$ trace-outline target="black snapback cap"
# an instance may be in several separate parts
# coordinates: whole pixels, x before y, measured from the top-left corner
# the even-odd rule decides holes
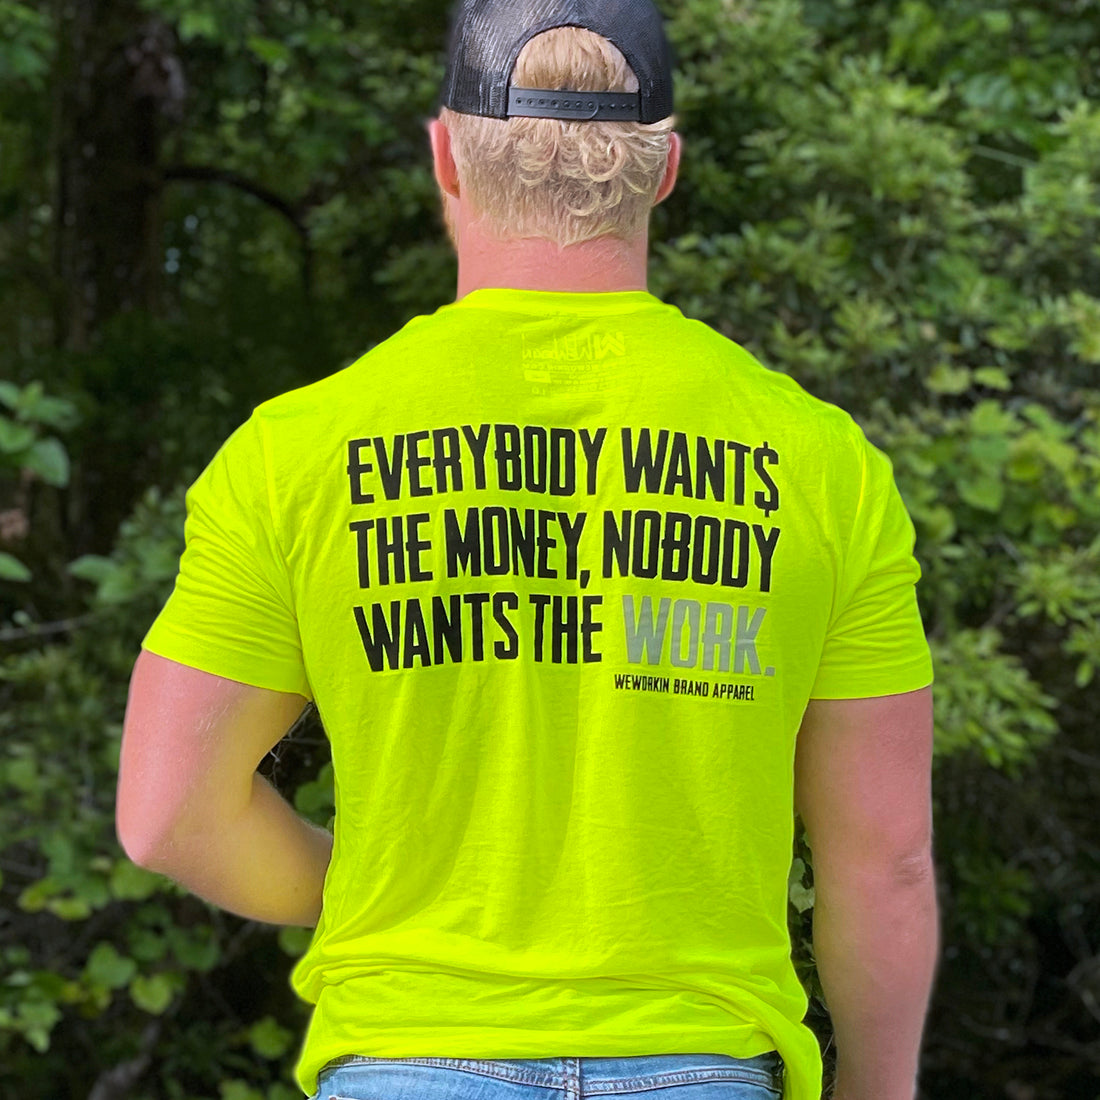
[[[673,114],[672,59],[661,16],[651,0],[458,0],[453,16],[448,67],[441,104],[459,113],[495,118],[540,117],[580,121],[635,121],[653,124]],[[519,54],[532,38],[549,30],[569,26],[586,29],[609,40],[622,52],[641,85],[638,93],[584,92],[568,89],[529,89],[512,87],[511,78]]]

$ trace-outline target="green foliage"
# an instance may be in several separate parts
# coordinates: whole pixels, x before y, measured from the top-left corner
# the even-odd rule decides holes
[[[50,66],[50,56],[53,44],[49,16],[31,4],[14,0],[0,0],[0,34],[5,44],[0,54],[0,86],[7,82],[24,81],[36,89],[42,89]]]
[[[262,955],[268,934],[195,902],[167,880],[133,865],[122,853],[114,836],[113,801],[126,684],[143,631],[169,593],[182,547],[183,487],[168,496],[149,489],[122,527],[111,555],[83,559],[73,570],[96,586],[67,644],[42,644],[33,628],[25,630],[25,648],[0,662],[0,868],[0,896],[11,917],[0,934],[0,1084],[40,1088],[29,1095],[56,1096],[64,1080],[76,1091],[82,1072],[66,1064],[65,1047],[74,1028],[103,1054],[103,1071],[123,1060],[141,1057],[146,1036],[160,1043],[166,1082],[175,1079],[202,1094],[204,1073],[217,1075],[259,1057],[272,1066],[254,1081],[271,1086],[262,1096],[284,1096],[291,1031],[277,1020],[300,1022],[300,1011],[284,987],[255,1000],[259,1022],[230,1015],[204,1043],[204,1061],[196,1061],[185,1039],[174,1045],[163,1023],[185,1013],[204,1014],[210,982],[224,983],[243,957]]]
[[[110,556],[84,555],[69,566],[71,575],[95,585],[93,605],[108,608],[125,605],[127,614],[152,609],[154,615],[164,601],[178,571],[186,512],[183,489],[179,487],[171,496],[163,498],[159,490],[155,486],[147,491],[132,515],[121,525],[118,543]]]
[[[13,556],[0,551],[0,581],[26,582],[32,579],[32,575],[29,569]]]
[[[10,496],[10,508],[0,514],[0,543],[25,538],[30,526],[28,498],[31,485],[37,481],[56,488],[68,485],[70,474],[69,454],[61,440],[48,432],[52,429],[64,432],[74,427],[78,419],[77,410],[71,401],[46,395],[42,382],[34,382],[22,388],[10,382],[0,381],[0,495],[0,506],[5,503],[4,497]],[[33,572],[15,556],[0,549],[0,582],[29,582]]]
[[[686,154],[678,194],[654,213],[652,289],[855,416],[890,458],[917,532],[921,604],[936,659],[936,828],[946,958],[925,1049],[928,1096],[1083,1095],[1095,1089],[1096,1047],[1087,1030],[1099,921],[1094,813],[1099,793],[1093,691],[1100,657],[1100,119],[1100,25],[1094,0],[1056,0],[993,10],[981,3],[689,0],[665,6],[680,64],[676,93]],[[284,1100],[304,1013],[285,983],[309,933],[260,929],[211,910],[125,860],[113,835],[113,793],[126,685],[142,636],[170,589],[182,543],[183,489],[257,402],[337,370],[404,322],[451,299],[456,268],[441,233],[422,124],[436,105],[448,4],[439,0],[372,5],[143,0],[142,9],[174,30],[171,49],[189,88],[182,119],[161,112],[155,311],[124,310],[78,341],[63,316],[60,170],[78,154],[72,132],[57,130],[74,46],[46,4],[0,0],[0,474],[0,898],[10,918],[0,932],[0,1088],[31,1098],[89,1094],[89,1082],[128,1062],[135,1070],[134,1100],[189,1097]],[[263,767],[306,817],[331,822],[333,778],[323,731],[311,712]],[[794,958],[823,1044],[829,1033],[812,954],[813,859],[800,836],[789,883]],[[103,85],[128,72],[104,63],[92,75]],[[980,1021],[1012,1019],[1015,1026],[987,1032]]]
[[[318,824],[331,826],[334,813],[334,775],[332,766],[330,761],[323,766],[316,779],[300,785],[295,792],[294,804],[299,813]]]
[[[1044,694],[1030,678],[1020,658],[1001,650],[1003,639],[992,627],[978,630],[960,630],[934,645],[934,660],[937,671],[936,692],[936,752],[942,756],[965,750],[978,750],[993,767],[1032,762],[1037,751],[1046,744],[1059,728],[1049,713],[1056,700]]]

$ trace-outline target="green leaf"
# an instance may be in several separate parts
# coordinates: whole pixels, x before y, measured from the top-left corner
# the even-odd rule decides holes
[[[931,374],[926,380],[925,384],[928,389],[935,393],[954,395],[966,392],[971,387],[971,373],[969,369],[964,367],[957,368],[945,363],[941,363],[934,368]]]
[[[33,445],[36,437],[34,429],[28,425],[18,423],[0,414],[0,453],[11,455],[20,455]]]
[[[140,867],[127,859],[121,859],[112,868],[109,879],[109,891],[117,900],[136,901],[143,901],[158,892],[165,882],[163,877]]]
[[[1005,490],[1003,483],[999,480],[991,477],[980,476],[963,480],[958,484],[959,495],[970,506],[982,511],[991,512],[999,511],[1004,502]]]
[[[66,876],[75,871],[81,858],[78,854],[77,837],[58,828],[54,828],[43,836],[39,844],[48,858],[51,873],[60,876]]]
[[[175,957],[180,964],[190,970],[201,972],[208,972],[216,966],[221,957],[221,947],[210,926],[202,925],[191,929],[173,928],[168,930],[169,945]]]
[[[129,930],[128,938],[131,952],[140,962],[149,963],[160,961],[167,954],[167,946],[164,937],[151,929],[140,929]]]
[[[110,943],[100,941],[91,952],[85,966],[84,975],[89,982],[112,989],[119,989],[129,984],[134,978],[137,972],[137,965],[134,959],[120,955],[116,948]]]
[[[278,942],[281,949],[287,954],[293,957],[299,957],[305,954],[311,944],[314,934],[312,929],[287,926],[280,929],[278,936]]]
[[[33,913],[42,911],[46,906],[49,900],[57,894],[59,890],[58,882],[50,876],[46,876],[25,888],[19,896],[17,904],[24,912]]]
[[[165,973],[148,976],[140,975],[134,978],[129,987],[132,1000],[142,1010],[153,1015],[161,1015],[167,1010],[182,983],[177,975]]]
[[[24,462],[26,467],[39,475],[46,483],[62,489],[69,483],[70,467],[68,455],[61,443],[57,439],[49,438],[35,443]]]
[[[1010,433],[1017,426],[1018,422],[1012,413],[1005,409],[995,400],[983,400],[974,409],[971,416],[971,427],[975,433],[990,435],[1002,435]]]
[[[913,520],[921,526],[922,531],[931,542],[938,545],[943,544],[953,537],[956,531],[956,523],[954,513],[945,505],[924,505],[912,509]]]
[[[89,581],[95,584],[100,584],[119,567],[110,557],[95,555],[84,555],[71,563],[68,568],[68,572],[73,576],[79,579]]]
[[[80,420],[76,406],[70,400],[46,396],[40,383],[25,390],[19,403],[19,407],[22,419],[37,424],[61,430],[72,428]]]
[[[803,884],[803,878],[807,869],[805,862],[800,858],[794,858],[789,876],[788,891],[789,900],[800,914],[814,907],[815,902],[815,891],[812,885],[808,887]]]
[[[44,1053],[49,1049],[52,1027],[63,1017],[60,1008],[52,1001],[39,999],[24,1002],[19,1005],[18,1014],[19,1025],[27,1041],[40,1053]]]
[[[249,1041],[252,1048],[259,1057],[273,1061],[282,1057],[290,1047],[294,1039],[294,1033],[279,1025],[273,1017],[266,1016],[251,1027],[249,1034]]]
[[[37,762],[32,756],[20,756],[8,760],[0,772],[5,778],[7,783],[23,793],[28,793],[36,790],[41,783],[41,779]]]
[[[22,583],[30,581],[33,575],[28,568],[10,554],[0,552],[0,581],[18,582]]]
[[[334,785],[332,764],[326,763],[320,770],[316,779],[301,785],[295,793],[294,802],[296,809],[305,816],[313,816],[332,809],[334,805]]]
[[[46,909],[62,920],[83,920],[92,914],[93,908],[89,901],[82,897],[63,897],[49,900],[46,905]]]
[[[1038,481],[1042,476],[1045,470],[1045,466],[1039,457],[1033,453],[1019,451],[1012,456],[1005,470],[1012,480],[1025,483]]]
[[[135,574],[133,568],[116,564],[115,568],[107,575],[98,590],[97,597],[103,604],[120,604],[127,603],[137,595],[141,588],[139,579]]]
[[[1009,439],[1002,435],[979,435],[969,440],[967,444],[967,450],[979,470],[990,472],[1003,466],[1009,458],[1011,449]]]
[[[999,368],[985,367],[974,370],[974,379],[984,386],[1002,391],[1009,391],[1012,387],[1011,381],[1005,372]]]
[[[66,997],[70,984],[68,980],[58,973],[48,970],[38,970],[33,974],[30,989],[43,999],[50,1001],[55,1001]]]
[[[36,381],[21,390],[11,382],[0,383],[0,403],[12,410],[18,420],[28,425],[42,425],[58,429],[69,429],[79,422],[79,413],[76,406],[72,401],[62,398],[46,396],[44,384],[40,381]]]
[[[182,13],[179,24],[179,33],[182,41],[187,42],[197,38],[203,38],[216,39],[219,29],[217,20],[211,11],[188,10]]]
[[[286,64],[291,58],[291,52],[284,43],[268,38],[257,36],[248,37],[247,44],[249,50],[266,63],[271,65]]]

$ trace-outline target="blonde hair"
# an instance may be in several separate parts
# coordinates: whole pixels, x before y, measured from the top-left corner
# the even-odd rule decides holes
[[[650,125],[633,122],[581,122],[530,118],[494,119],[457,113],[444,107],[439,118],[448,128],[460,183],[485,230],[501,239],[541,237],[565,246],[604,236],[632,239],[644,230],[666,170],[674,117]],[[517,87],[551,90],[637,92],[639,84],[621,51],[606,39],[582,28],[564,27],[542,33],[529,42],[519,56],[511,82]]]

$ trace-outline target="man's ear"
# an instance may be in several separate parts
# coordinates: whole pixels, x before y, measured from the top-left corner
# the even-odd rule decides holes
[[[654,205],[658,205],[670,196],[676,186],[682,150],[682,139],[678,133],[673,132],[670,136],[669,154],[666,172],[656,196]]]
[[[435,178],[444,194],[455,198],[459,198],[459,184],[457,168],[453,157],[449,129],[438,119],[432,119],[428,126],[433,156]]]

